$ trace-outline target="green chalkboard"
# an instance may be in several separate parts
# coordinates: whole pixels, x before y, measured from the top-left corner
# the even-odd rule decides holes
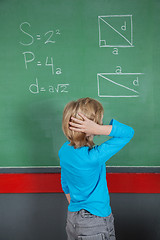
[[[108,161],[108,166],[159,166],[160,107],[159,92],[160,94],[159,67],[160,63],[159,50],[160,36],[158,28],[160,21],[160,2],[155,0],[120,0],[45,0],[6,0],[0,2],[0,24],[1,28],[0,47],[0,86],[1,90],[0,99],[0,167],[28,167],[59,166],[58,151],[61,146],[66,140],[61,129],[62,114],[64,106],[70,101],[87,96],[99,100],[103,105],[105,110],[104,119],[104,124],[108,124],[112,118],[133,127],[135,131],[134,138],[125,148]],[[110,137],[98,137],[94,138],[97,145]]]

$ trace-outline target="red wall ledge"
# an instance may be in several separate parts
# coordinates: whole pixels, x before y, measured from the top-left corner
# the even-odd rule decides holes
[[[6,173],[4,174],[0,174],[0,193],[59,193],[63,192],[61,186],[60,177],[60,173],[24,173],[26,174],[18,173],[14,174],[10,173]],[[111,193],[160,193],[160,173],[107,173],[107,181],[110,194]]]

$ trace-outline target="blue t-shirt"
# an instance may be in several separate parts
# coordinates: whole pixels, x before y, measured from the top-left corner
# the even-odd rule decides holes
[[[105,162],[109,159],[119,151],[130,141],[134,134],[134,129],[131,127],[121,123],[114,119],[112,119],[110,123],[112,126],[112,132],[108,135],[113,137],[111,138],[100,145],[96,145],[91,149],[87,146],[81,147],[76,149],[72,146],[69,146],[69,141],[65,142],[60,149],[58,153],[60,159],[61,173],[61,182],[63,191],[67,194],[70,193],[71,200],[69,205],[68,210],[72,212],[82,210],[80,209],[85,209],[91,213],[98,216],[105,217],[111,215],[110,199],[108,190],[107,186],[106,173],[106,167]]]

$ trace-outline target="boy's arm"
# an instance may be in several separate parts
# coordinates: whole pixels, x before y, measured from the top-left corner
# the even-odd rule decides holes
[[[64,173],[62,167],[61,170],[61,182],[62,188],[65,194],[69,194],[69,189],[65,179]]]
[[[65,195],[67,199],[69,204],[70,204],[70,200],[71,200],[69,192],[68,194],[65,194]]]
[[[112,136],[112,138],[106,141],[100,145],[99,146],[97,145],[94,147],[89,151],[89,155],[93,160],[93,162],[97,162],[98,161],[100,163],[106,162],[108,160],[125,146],[132,138],[134,134],[134,129],[131,127],[117,121],[118,120],[112,119],[110,123],[112,125],[112,129],[109,135],[110,136]],[[104,126],[100,126],[101,129],[100,132],[106,129],[108,125]],[[103,132],[103,135],[107,135],[106,132]]]
[[[74,131],[84,132],[88,134],[99,135],[108,135],[113,137],[102,144],[99,147],[98,145],[88,151],[89,156],[92,160],[92,162],[99,163],[105,162],[109,159],[119,151],[130,141],[134,134],[134,129],[131,127],[117,121],[118,120],[112,119],[109,125],[100,125],[90,120],[82,114],[80,112],[79,114],[84,120],[82,121],[78,119],[72,117],[71,119],[73,119],[74,123],[70,122],[71,127],[69,128]]]

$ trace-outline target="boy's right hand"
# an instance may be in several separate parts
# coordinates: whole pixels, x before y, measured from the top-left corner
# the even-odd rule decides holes
[[[81,113],[78,113],[83,119],[84,120],[80,120],[76,118],[72,117],[70,118],[75,122],[69,122],[70,125],[69,128],[74,131],[86,133],[88,135],[109,135],[110,131],[111,133],[112,125],[100,125],[89,119]]]
[[[79,132],[83,132],[89,135],[97,135],[98,130],[100,125],[99,125],[93,121],[89,119],[81,113],[78,113],[78,115],[82,117],[83,120],[82,120],[72,117],[71,118],[74,122],[75,123],[71,122],[68,123],[72,126],[68,128],[72,129],[71,130]]]

